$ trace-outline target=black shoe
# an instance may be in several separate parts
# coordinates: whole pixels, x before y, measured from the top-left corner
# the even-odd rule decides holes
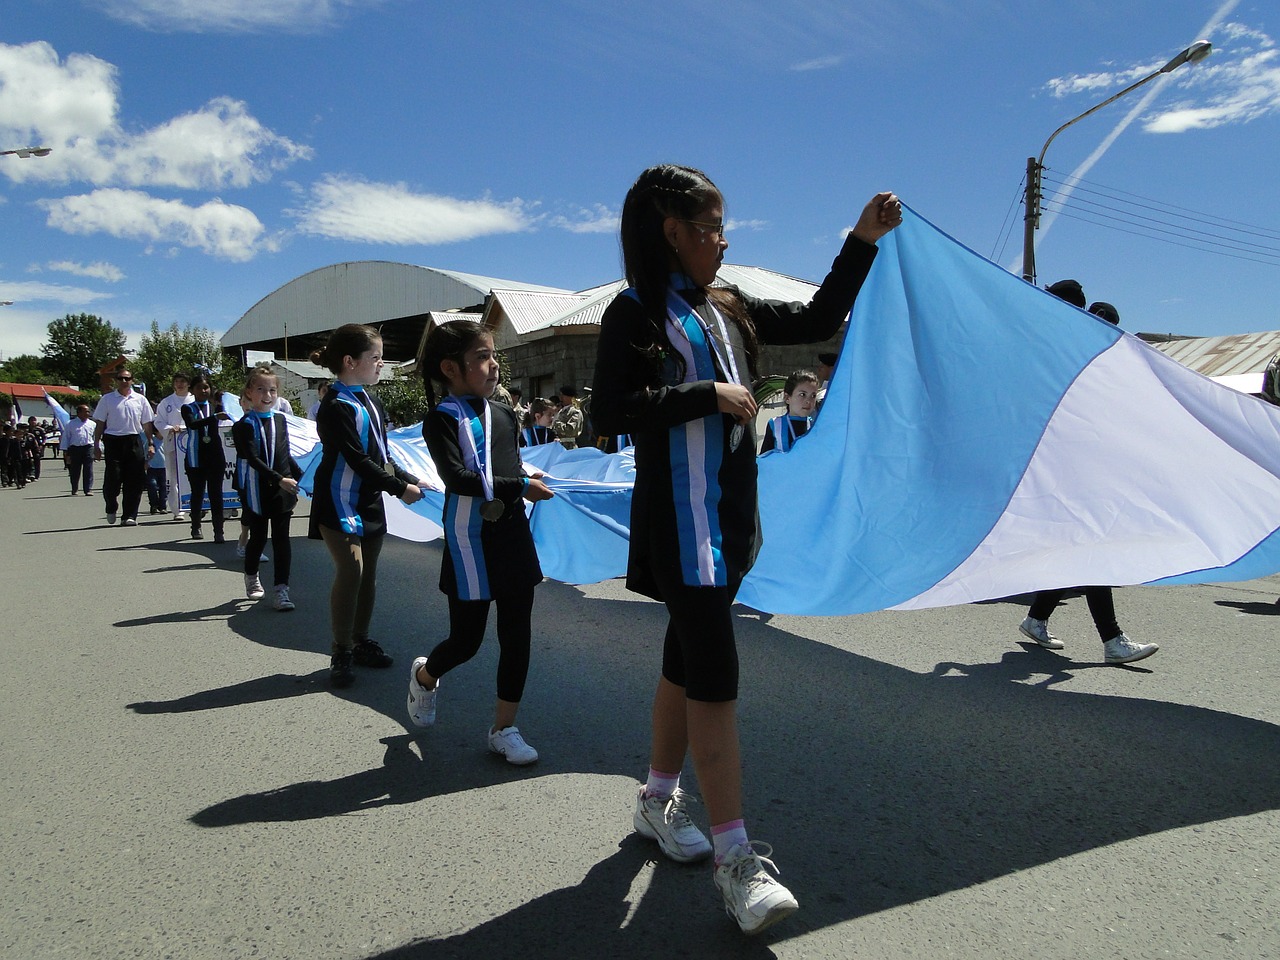
[[[215,533],[213,540],[214,544],[225,544],[225,539],[223,534],[219,532],[220,533]]]
[[[191,533],[191,538],[196,540],[203,539],[203,534],[201,529],[197,527],[193,527]]]
[[[386,668],[392,665],[393,659],[385,653],[377,642],[368,639],[355,643],[352,653],[352,659],[355,664],[363,667]]]
[[[330,686],[337,688],[344,688],[349,687],[354,683],[355,677],[352,667],[353,657],[353,652],[342,652],[331,657],[330,676]]]

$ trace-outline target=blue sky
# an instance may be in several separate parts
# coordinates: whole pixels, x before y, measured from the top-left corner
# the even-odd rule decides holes
[[[665,160],[701,166],[724,190],[731,230],[727,259],[819,280],[860,207],[878,189],[893,189],[916,211],[974,250],[1020,273],[1021,183],[1027,163],[1057,126],[1156,68],[1202,35],[1215,42],[1212,56],[1147,86],[1064,131],[1046,156],[1048,186],[1088,167],[1063,216],[1045,215],[1037,246],[1040,284],[1075,276],[1091,298],[1116,303],[1126,329],[1206,335],[1280,329],[1280,191],[1275,178],[1280,131],[1280,16],[1272,0],[1079,0],[1029,5],[998,0],[773,0],[653,2],[642,6],[574,0],[529,4],[387,0],[27,0],[8,5],[0,32],[0,148],[50,145],[48,158],[0,157],[0,301],[0,355],[37,351],[50,321],[70,312],[96,312],[137,339],[153,320],[225,331],[260,298],[308,270],[347,260],[393,260],[577,289],[619,277],[616,219],[624,192],[642,167]],[[1166,243],[1138,234],[1142,215],[1173,224]]]

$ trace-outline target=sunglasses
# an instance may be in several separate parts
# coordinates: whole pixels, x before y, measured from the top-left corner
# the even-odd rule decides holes
[[[131,381],[134,379],[132,376],[119,376],[115,379],[125,382]]]

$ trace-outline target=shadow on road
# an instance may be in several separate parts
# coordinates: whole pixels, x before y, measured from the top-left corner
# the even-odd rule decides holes
[[[1197,707],[1133,698],[1077,694],[1058,686],[1081,670],[1098,668],[1029,644],[990,663],[940,663],[930,674],[919,674],[791,634],[747,615],[737,618],[744,685],[740,704],[748,821],[753,835],[770,842],[803,910],[760,943],[739,938],[719,911],[706,868],[650,863],[656,849],[629,836],[630,810],[624,799],[617,814],[619,850],[594,866],[580,884],[533,899],[469,931],[412,943],[379,955],[387,960],[495,957],[521,944],[553,942],[560,957],[652,955],[655,943],[670,956],[773,956],[766,943],[944,894],[1127,839],[1280,807],[1280,726]],[[647,767],[647,718],[665,617],[658,604],[627,600],[585,600],[575,588],[548,582],[539,589],[532,669],[520,724],[544,757],[535,768],[515,769],[484,753],[496,652],[490,639],[477,658],[444,679],[437,727],[384,738],[382,762],[355,775],[214,800],[190,819],[203,828],[324,818],[559,773],[640,777]],[[444,634],[444,605],[436,589],[437,548],[387,543],[405,562],[383,562],[378,622],[428,624],[390,647],[398,662],[390,672],[364,672],[345,696],[404,724],[404,683],[408,662]],[[227,616],[231,628],[252,641],[327,654],[327,558],[316,550],[297,550],[309,605],[282,632],[278,614],[228,601],[185,613],[190,617]],[[270,676],[169,701],[131,704],[141,714],[213,709],[328,691],[321,669],[301,677]]]

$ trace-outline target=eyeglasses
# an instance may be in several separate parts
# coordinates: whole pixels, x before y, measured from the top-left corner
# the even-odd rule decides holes
[[[688,219],[682,219],[681,222],[687,223],[696,227],[700,233],[717,237],[722,240],[726,239],[726,228],[723,222],[717,223],[699,221]]]
[[[117,380],[126,382],[131,381],[134,379],[132,376],[117,376]]]

